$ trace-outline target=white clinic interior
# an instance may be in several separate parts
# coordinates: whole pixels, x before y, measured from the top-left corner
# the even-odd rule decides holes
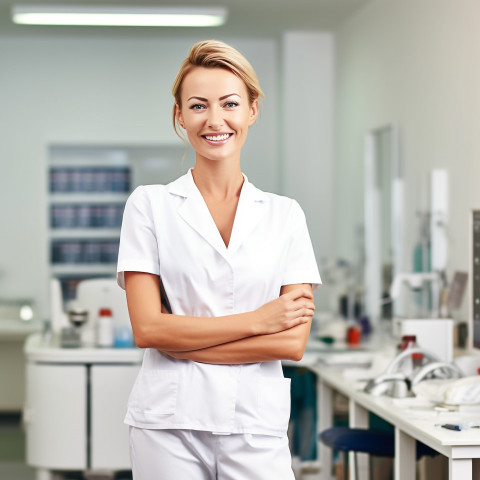
[[[53,313],[50,279],[56,275],[51,262],[50,171],[58,156],[66,158],[109,155],[135,165],[133,183],[162,183],[161,154],[175,160],[172,172],[185,170],[192,158],[191,148],[183,161],[184,147],[172,128],[172,81],[191,44],[210,37],[227,42],[242,52],[254,66],[266,97],[260,104],[260,115],[242,152],[242,167],[249,180],[261,189],[295,198],[304,209],[323,285],[315,295],[316,323],[311,335],[321,335],[323,325],[348,321],[342,318],[341,299],[353,295],[364,313],[370,314],[374,333],[381,323],[368,308],[369,283],[365,261],[371,261],[366,223],[382,211],[369,211],[366,164],[369,137],[386,129],[395,132],[395,156],[402,181],[401,215],[390,221],[402,223],[396,238],[388,234],[397,259],[393,274],[416,271],[418,249],[424,239],[421,225],[432,211],[432,171],[440,171],[449,187],[442,191],[445,214],[442,226],[441,274],[450,286],[456,272],[468,272],[471,283],[471,211],[480,208],[480,136],[477,132],[480,116],[480,5],[477,0],[277,0],[212,1],[207,4],[228,8],[227,24],[214,28],[71,27],[14,25],[9,15],[14,0],[0,0],[0,439],[0,478],[50,480],[78,477],[35,469],[35,465],[25,466],[23,439],[18,441],[22,451],[8,458],[11,437],[25,433],[26,375],[27,359],[24,347],[29,336],[40,333]],[[454,454],[442,445],[443,462],[436,462],[436,477],[417,470],[417,478],[479,478],[455,475]],[[467,290],[464,300],[445,316],[454,320],[457,341],[459,324],[468,324],[471,314]],[[329,461],[320,467],[314,462],[296,470],[297,480],[335,478],[324,473]],[[27,303],[33,310],[32,321],[11,319],[2,307]],[[414,319],[409,303],[414,295],[403,292],[403,305],[393,311]],[[148,0],[146,6],[194,4],[188,1]],[[470,468],[478,474],[480,435]],[[393,479],[414,478],[397,471],[394,466]],[[376,292],[379,306],[385,285]],[[101,3],[126,6],[131,1]],[[81,273],[86,279],[90,273],[87,265]],[[92,278],[106,273],[92,270]],[[30,0],[29,5],[41,5],[40,0]],[[391,478],[377,472],[377,479]]]

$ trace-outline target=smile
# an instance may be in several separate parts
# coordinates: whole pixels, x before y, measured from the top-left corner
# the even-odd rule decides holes
[[[209,141],[214,142],[219,142],[227,140],[232,134],[228,133],[220,135],[204,135],[204,138]]]

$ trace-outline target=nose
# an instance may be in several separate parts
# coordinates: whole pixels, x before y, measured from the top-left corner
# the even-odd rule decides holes
[[[221,109],[217,107],[213,107],[209,109],[209,113],[207,121],[208,121],[208,126],[211,128],[215,129],[219,129],[223,124],[223,119]]]

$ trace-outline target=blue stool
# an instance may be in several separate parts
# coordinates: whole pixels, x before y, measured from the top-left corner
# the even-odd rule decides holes
[[[349,451],[355,452],[355,477],[358,478],[356,455],[357,452],[369,454],[370,470],[370,479],[373,473],[371,456],[389,457],[393,458],[395,448],[394,435],[387,432],[359,428],[339,427],[332,427],[320,433],[319,437],[322,442],[333,449],[343,452],[344,458],[344,479],[348,480],[347,457]],[[424,456],[434,456],[439,453],[420,442],[416,442],[416,452],[417,460]]]

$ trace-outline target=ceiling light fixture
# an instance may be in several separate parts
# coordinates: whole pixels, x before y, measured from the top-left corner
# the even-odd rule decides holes
[[[159,26],[172,27],[211,27],[223,25],[227,17],[227,9],[220,7],[135,7],[91,6],[74,6],[56,5],[46,6],[18,5],[12,7],[12,21],[17,24],[40,25],[112,26],[150,26],[155,27]]]

